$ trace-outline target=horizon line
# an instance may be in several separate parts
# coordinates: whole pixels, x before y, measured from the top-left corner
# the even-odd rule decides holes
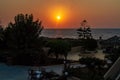
[[[105,27],[107,28],[90,28],[93,29],[120,29],[120,27],[111,28]],[[46,29],[80,29],[78,28],[43,28]]]

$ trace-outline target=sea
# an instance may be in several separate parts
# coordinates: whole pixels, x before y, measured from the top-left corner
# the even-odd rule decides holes
[[[57,37],[66,38],[76,38],[74,39],[78,38],[77,29],[44,29],[41,34],[41,36],[52,38],[59,38]],[[100,38],[98,37],[102,37],[102,39],[106,39],[110,38],[114,36],[120,36],[120,28],[114,28],[116,29],[111,28],[107,29],[105,28],[101,28],[103,29],[91,29],[92,34],[93,38],[98,39]]]

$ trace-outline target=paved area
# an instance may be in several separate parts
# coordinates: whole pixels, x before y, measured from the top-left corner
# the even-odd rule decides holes
[[[81,80],[79,78],[75,77],[74,78],[73,76],[66,79],[70,80]]]

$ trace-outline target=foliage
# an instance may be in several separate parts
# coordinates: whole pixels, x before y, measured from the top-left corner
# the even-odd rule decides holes
[[[43,40],[40,37],[41,32],[43,28],[42,23],[42,22],[38,20],[34,21],[33,19],[33,15],[31,14],[32,15],[25,14],[27,15],[22,14],[18,14],[14,19],[14,23],[10,22],[8,26],[4,31],[5,41],[6,45],[5,43],[7,49],[9,49],[6,51],[10,51],[7,53],[9,53],[15,63],[25,64],[31,62],[32,65],[33,62],[32,61],[36,62],[34,63],[35,65],[39,61],[40,63],[40,59],[38,58],[41,58],[41,62],[43,60],[40,56],[44,55],[44,57],[45,57],[44,53],[42,49],[43,44]]]
[[[81,64],[85,64],[88,68],[93,68],[97,67],[100,68],[104,66],[105,63],[106,62],[97,58],[84,57],[86,58],[82,58],[79,60]]]
[[[25,65],[36,66],[41,65],[45,65],[47,61],[46,62],[47,56],[44,54],[42,53],[44,53],[41,49],[41,53],[40,51],[36,51],[36,53],[34,50],[30,50],[26,52],[20,51],[18,53],[18,50],[16,55],[14,55],[12,64]]]
[[[108,70],[103,67],[104,66],[106,62],[103,60],[98,59],[98,58],[84,57],[79,60],[80,62],[80,64],[84,64],[87,66],[85,68],[81,68],[79,67],[75,68],[71,68],[68,70],[70,75],[77,77],[83,80],[104,80],[103,77],[103,76],[106,72]]]
[[[82,39],[92,38],[90,26],[88,24],[87,26],[87,21],[85,20],[84,19],[81,23],[81,25],[79,29],[77,29],[77,33],[79,34],[79,38]]]
[[[66,41],[70,43],[72,47],[76,47],[81,45],[81,41],[77,39],[66,39],[68,38],[64,39],[64,40],[68,40]]]
[[[4,46],[4,30],[2,26],[0,24],[0,48],[2,48],[3,50]]]
[[[15,15],[14,21],[15,19],[15,23],[10,22],[8,26],[5,30],[5,35],[7,46],[14,49],[24,49],[38,47],[39,37],[40,34],[43,28],[42,26],[42,22],[38,20],[34,21],[33,22],[33,17],[32,13],[31,15],[25,14],[27,15],[19,14],[16,16]]]
[[[82,44],[84,45],[82,45],[84,49],[91,51],[97,50],[95,49],[98,47],[97,42],[95,39],[82,39]]]
[[[5,47],[4,44],[4,30],[1,24],[0,27],[0,62],[5,60],[3,58],[4,53],[2,52]]]
[[[71,46],[69,42],[68,44],[68,42],[63,40],[57,39],[58,40],[53,40],[48,42],[47,45],[49,48],[50,46],[49,54],[53,53],[56,57],[57,60],[59,56],[60,55],[64,55],[65,59],[67,58],[68,53],[71,49]]]
[[[69,74],[69,75],[77,77],[81,79],[82,80],[104,80],[103,77],[103,75],[101,75],[100,76],[99,71],[95,71],[96,70],[98,70],[94,68],[94,71],[87,69],[89,68],[71,68],[68,70]],[[103,72],[104,74],[104,69]]]
[[[77,33],[79,34],[79,40],[81,41],[81,45],[85,51],[88,50],[92,51],[96,49],[97,47],[97,41],[96,40],[92,38],[91,29],[89,25],[87,25],[87,21],[85,20],[84,19],[81,23],[81,25],[79,29],[77,29]]]

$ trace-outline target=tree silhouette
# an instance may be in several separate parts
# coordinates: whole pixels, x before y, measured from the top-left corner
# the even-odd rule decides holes
[[[92,38],[90,26],[88,24],[87,26],[87,21],[85,20],[84,19],[81,23],[81,25],[79,29],[77,29],[77,33],[79,34],[79,38],[82,39]]]
[[[0,27],[0,48],[3,48],[4,44],[4,30],[1,24]]]
[[[83,46],[83,48],[87,50],[92,51],[97,50],[95,49],[99,46],[98,45],[96,40],[91,38],[92,39],[87,38],[89,39],[84,39],[82,40]]]
[[[50,47],[49,54],[53,53],[56,57],[57,60],[59,56],[59,55],[63,55],[65,58],[66,61],[67,59],[68,53],[71,49],[71,47],[70,43],[66,42],[68,41],[60,40],[54,40],[49,42],[46,44]]]
[[[87,25],[87,21],[85,20],[84,19],[81,23],[81,25],[79,29],[77,29],[77,32],[79,36],[80,42],[81,40],[81,45],[83,49],[83,52],[87,51],[85,50],[90,50],[91,51],[96,49],[97,47],[97,41],[96,40],[92,38],[91,29],[89,25]]]
[[[32,13],[31,15],[25,14],[27,15],[22,14],[18,14],[14,19],[15,23],[10,22],[8,26],[5,30],[5,34],[7,42],[8,47],[15,49],[26,49],[35,48],[39,46],[38,43],[40,34],[43,28],[42,23],[42,22],[38,20],[34,21],[33,22],[33,17]]]
[[[18,14],[14,19],[14,23],[10,22],[8,26],[5,30],[5,33],[4,31],[6,45],[11,53],[12,53],[11,55],[13,56],[15,60],[13,61],[18,61],[18,65],[19,63],[21,64],[26,63],[24,64],[29,63],[36,63],[40,62],[40,59],[44,58],[40,56],[43,56],[42,43],[41,38],[40,40],[40,35],[43,28],[42,23],[42,22],[38,20],[34,21],[33,19],[33,15],[31,14],[32,15],[25,14],[27,15],[22,14]]]
[[[0,40],[3,40],[3,35],[4,37],[3,33],[4,31],[2,26],[0,24]]]
[[[89,76],[90,78],[91,79],[88,78],[87,80],[104,80],[102,79],[104,74],[105,74],[106,70],[105,72],[104,66],[106,63],[106,61],[93,57],[84,57],[80,59],[79,60],[81,64],[85,64],[89,70],[90,72],[86,74],[93,74]]]
[[[88,68],[95,68],[97,65],[97,68],[100,68],[102,66],[103,67],[105,63],[105,61],[99,59],[94,57],[93,58],[89,57],[84,57],[80,59],[79,60],[81,64],[85,64]]]

